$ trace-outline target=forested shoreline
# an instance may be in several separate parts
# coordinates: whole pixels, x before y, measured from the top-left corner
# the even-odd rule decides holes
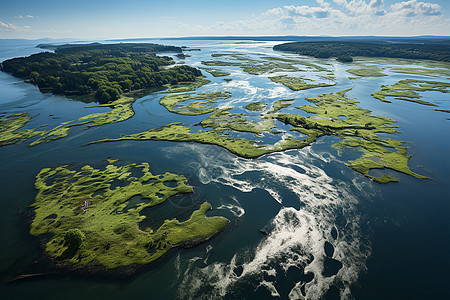
[[[180,47],[141,43],[100,44],[94,43],[92,44],[73,44],[57,46],[54,53],[44,52],[20,58],[15,58],[4,61],[1,65],[1,70],[37,85],[41,91],[67,95],[93,95],[101,103],[107,103],[118,99],[121,94],[138,90],[183,82],[195,81],[197,77],[202,75],[200,70],[189,66],[176,66],[166,69],[162,68],[175,64],[174,60],[167,56],[156,56],[156,53],[167,52],[183,53]]]
[[[436,43],[431,44],[423,43],[400,43],[378,42],[333,41],[318,41],[314,42],[298,42],[286,43],[274,46],[273,49],[277,51],[284,51],[291,52],[302,55],[311,56],[318,58],[361,56],[370,57],[385,57],[394,58],[417,59],[424,59],[438,61],[450,62],[450,42]]]

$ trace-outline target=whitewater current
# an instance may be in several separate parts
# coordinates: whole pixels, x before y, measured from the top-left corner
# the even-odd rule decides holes
[[[351,296],[350,286],[355,283],[360,273],[365,271],[365,262],[370,253],[370,244],[361,231],[361,214],[357,211],[358,198],[373,192],[373,185],[362,180],[354,179],[351,185],[328,176],[321,166],[338,159],[329,153],[312,152],[311,147],[298,150],[272,154],[259,159],[245,159],[237,157],[225,151],[218,151],[202,145],[187,144],[166,148],[167,157],[183,154],[192,159],[188,163],[189,167],[197,171],[200,180],[204,185],[212,182],[230,186],[243,192],[250,192],[254,189],[264,189],[282,206],[267,227],[267,234],[254,249],[236,249],[230,262],[214,262],[200,267],[194,262],[203,258],[195,257],[184,268],[180,266],[180,261],[176,260],[177,275],[182,278],[177,297],[184,299],[199,299],[224,298],[239,292],[244,287],[254,289],[267,289],[274,298],[281,296],[277,288],[279,278],[289,278],[291,287],[287,295],[289,299],[319,299],[333,286],[339,290],[340,298],[345,299]],[[283,206],[282,190],[287,190],[293,193],[300,203],[299,208]],[[246,213],[239,205],[239,199],[233,198],[231,203],[222,205],[219,209],[230,209],[237,218],[241,217]],[[255,176],[243,176],[247,173],[257,174]]]

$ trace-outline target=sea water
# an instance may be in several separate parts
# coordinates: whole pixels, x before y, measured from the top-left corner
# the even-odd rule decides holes
[[[266,75],[249,75],[238,67],[213,67],[231,72],[231,83],[202,72],[213,82],[200,88],[198,92],[228,91],[232,93],[232,98],[217,101],[220,108],[232,106],[238,111],[249,103],[259,101],[268,103],[285,98],[295,98],[295,104],[284,111],[301,114],[295,107],[308,103],[305,98],[352,88],[346,96],[361,102],[357,105],[397,121],[399,132],[391,137],[405,141],[411,159],[409,163],[410,169],[432,179],[422,180],[394,172],[386,172],[399,178],[399,183],[377,184],[346,167],[345,162],[358,156],[358,151],[346,150],[341,155],[331,146],[340,140],[335,137],[322,137],[306,148],[265,155],[255,159],[243,159],[215,145],[153,141],[127,141],[86,145],[95,140],[140,132],[174,122],[182,122],[193,125],[202,120],[204,116],[180,116],[169,112],[158,103],[164,92],[155,92],[142,97],[134,103],[135,117],[123,122],[85,129],[71,127],[69,137],[31,147],[26,143],[0,147],[0,224],[1,228],[0,293],[3,299],[78,299],[82,297],[96,299],[146,298],[151,299],[270,299],[274,297],[284,299],[382,299],[448,299],[450,236],[450,184],[448,150],[450,146],[449,113],[437,112],[433,107],[397,100],[386,104],[369,96],[383,85],[392,84],[403,79],[435,80],[449,83],[449,79],[389,72],[390,65],[380,65],[389,76],[351,79],[345,70],[356,66],[303,57],[304,61],[318,64],[332,70],[338,85],[295,92],[268,79]],[[172,197],[147,215],[155,224],[167,218],[185,219],[206,200],[214,207],[208,214],[226,216],[230,221],[228,227],[213,239],[192,249],[173,249],[157,261],[146,266],[126,278],[53,269],[46,258],[39,238],[28,234],[32,214],[29,207],[37,193],[34,187],[34,177],[43,168],[69,164],[73,169],[88,164],[98,166],[109,157],[119,159],[121,163],[148,162],[152,173],[174,172],[186,176],[196,192],[190,195]],[[103,108],[85,108],[88,104],[61,96],[40,93],[36,87],[6,73],[0,73],[0,112],[7,115],[25,111],[33,117],[25,128],[35,128],[46,123],[50,127],[91,113],[107,111]],[[297,56],[273,51],[274,42],[248,43],[225,41],[162,40],[153,42],[202,49],[186,52],[191,56],[177,62],[199,67],[204,60],[224,60],[224,57],[212,58],[211,53],[240,53],[256,59],[262,55],[292,58]],[[43,51],[28,41],[0,46],[1,60]],[[423,100],[439,104],[441,109],[450,109],[450,93],[424,92]],[[46,273],[33,279],[10,282],[16,276],[32,273]]]

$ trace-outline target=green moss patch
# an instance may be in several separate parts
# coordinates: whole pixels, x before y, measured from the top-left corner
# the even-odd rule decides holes
[[[152,174],[147,163],[118,166],[110,163],[103,169],[97,169],[87,165],[76,171],[66,166],[42,169],[36,177],[35,186],[39,192],[32,207],[36,213],[31,225],[30,233],[35,236],[49,234],[51,237],[44,248],[50,257],[78,266],[97,265],[110,269],[133,264],[146,264],[155,260],[174,247],[191,245],[208,239],[224,228],[229,220],[222,217],[206,218],[205,214],[211,207],[207,202],[203,203],[199,210],[194,211],[188,220],[181,222],[175,219],[167,220],[158,228],[139,229],[139,223],[147,217],[141,214],[143,210],[162,203],[174,195],[194,192],[192,187],[186,185],[185,176],[168,173],[157,175]],[[130,199],[136,196],[141,197],[141,201],[135,201],[130,205]],[[167,182],[176,182],[175,186],[168,187]],[[117,182],[122,183],[113,188]],[[143,174],[137,177],[136,173]]]

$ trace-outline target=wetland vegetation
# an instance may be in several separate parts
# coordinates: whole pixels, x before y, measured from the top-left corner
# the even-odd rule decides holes
[[[118,166],[115,160],[110,160],[103,170],[86,165],[79,170],[73,170],[66,165],[55,168],[43,168],[36,177],[35,188],[39,191],[32,207],[35,213],[31,226],[30,233],[35,236],[46,235],[45,251],[53,258],[61,262],[76,266],[96,265],[110,269],[137,264],[146,264],[155,260],[174,247],[192,246],[199,242],[207,240],[222,230],[229,221],[222,217],[206,217],[205,213],[212,208],[206,201],[185,222],[174,219],[166,220],[161,226],[141,228],[140,223],[147,217],[143,214],[143,210],[162,204],[171,196],[193,192],[192,187],[187,185],[185,176],[168,173],[154,175],[149,170],[150,166],[146,163]],[[131,201],[134,197],[139,197],[139,201]]]
[[[380,92],[379,90],[371,94],[373,97],[381,101],[390,103],[391,101],[385,98],[388,97],[393,97],[394,99],[407,101],[430,106],[439,106],[435,104],[427,101],[420,100],[421,96],[418,92],[432,91],[436,91],[444,93],[447,93],[450,86],[450,83],[431,81],[420,80],[406,79],[407,80],[402,80],[392,85],[387,86],[382,84]]]
[[[278,76],[272,76],[268,78],[274,82],[279,83],[280,83],[292,90],[295,91],[321,87],[326,87],[336,85],[336,82],[326,83],[314,83],[314,80],[310,79],[304,79],[297,77],[293,77],[286,75],[282,75]],[[313,83],[307,83],[306,80],[311,82]]]
[[[334,135],[344,140],[334,146],[340,150],[351,147],[361,149],[362,157],[349,162],[349,167],[372,179],[377,182],[382,183],[397,181],[396,177],[385,175],[376,177],[369,174],[370,169],[390,169],[419,178],[427,178],[411,171],[408,166],[409,157],[406,153],[406,148],[402,147],[403,142],[392,139],[381,139],[377,134],[381,133],[392,134],[397,132],[393,125],[394,121],[388,118],[380,116],[373,116],[370,111],[356,106],[357,101],[346,98],[347,90],[336,93],[324,94],[314,98],[306,98],[313,105],[304,105],[298,108],[314,115],[306,117],[299,114],[284,113],[278,112],[294,102],[290,99],[283,99],[274,103],[272,109],[265,113],[261,111],[259,121],[247,119],[251,116],[245,113],[231,113],[232,107],[219,109],[198,124],[204,129],[194,132],[186,125],[179,123],[172,123],[158,128],[135,134],[127,135],[114,139],[105,139],[90,143],[111,142],[125,140],[159,140],[183,142],[194,142],[218,145],[241,157],[254,158],[265,154],[282,151],[289,149],[298,149],[308,146],[322,136]],[[251,133],[257,136],[266,134],[275,135],[281,134],[281,138],[273,144],[266,144],[262,141],[257,139],[249,139],[231,135],[227,132],[236,132]],[[303,134],[305,138],[293,138],[291,134],[278,130],[275,119],[291,126],[291,131]],[[258,102],[246,106],[252,112],[259,112],[266,106]]]

